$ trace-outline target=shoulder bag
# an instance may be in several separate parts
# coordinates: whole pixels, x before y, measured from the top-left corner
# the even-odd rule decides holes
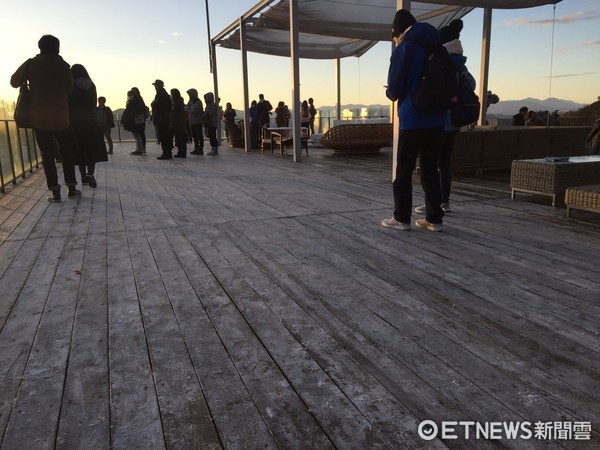
[[[31,94],[27,80],[27,75],[29,63],[28,60],[26,67],[25,76],[26,74],[26,79],[20,87],[19,95],[16,104],[14,114],[14,120],[19,128],[32,128],[31,119]]]

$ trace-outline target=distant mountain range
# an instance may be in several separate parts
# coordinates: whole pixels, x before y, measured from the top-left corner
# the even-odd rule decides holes
[[[496,104],[492,105],[488,108],[488,115],[500,117],[503,116],[509,116],[511,117],[518,112],[520,108],[524,106],[533,111],[550,111],[552,112],[556,110],[560,113],[577,110],[586,105],[572,101],[553,98],[543,100],[532,98],[526,98],[521,100],[502,100]]]
[[[529,110],[540,111],[552,111],[557,110],[561,113],[568,111],[573,111],[582,108],[586,104],[577,103],[572,101],[553,98],[543,100],[532,98],[526,98],[519,100],[502,100],[488,108],[488,115],[499,117],[511,117],[518,112],[521,107],[526,106]],[[384,105],[380,104],[371,105],[353,104],[346,104],[341,106],[342,110],[358,110],[364,108],[368,108],[371,110],[383,109],[389,112],[389,104]],[[326,111],[336,110],[336,106],[322,106],[317,109]]]
[[[488,108],[488,116],[497,117],[511,117],[518,112],[521,107],[526,106],[529,110],[538,111],[553,111],[558,110],[559,113],[577,110],[587,105],[567,100],[552,98],[543,100],[532,98],[527,98],[519,100],[502,100]],[[389,112],[390,104],[374,104],[370,105],[358,104],[343,104],[341,107],[342,111],[349,110],[358,113],[366,114],[360,110],[368,108],[371,115],[380,116],[389,116]],[[324,111],[331,112],[336,111],[336,105],[317,107],[322,116],[333,116],[329,113],[323,114]],[[124,110],[123,108],[112,111],[120,117]],[[243,111],[236,110],[238,119],[243,119]]]

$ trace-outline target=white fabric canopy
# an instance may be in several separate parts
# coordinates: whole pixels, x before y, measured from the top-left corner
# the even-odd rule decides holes
[[[359,57],[379,41],[391,41],[391,26],[396,10],[395,2],[390,0],[299,0],[298,5],[299,53],[300,58],[321,59],[333,59],[351,56]],[[290,56],[290,17],[288,0],[264,0],[242,18],[245,25],[247,51],[282,56]],[[512,9],[533,7],[551,3],[557,3],[561,0],[433,0],[425,2],[412,1],[411,11],[418,21],[425,21],[438,28],[444,26],[454,19],[462,17],[476,7]],[[213,39],[213,44],[232,49],[240,49],[239,26],[240,21],[236,21]]]

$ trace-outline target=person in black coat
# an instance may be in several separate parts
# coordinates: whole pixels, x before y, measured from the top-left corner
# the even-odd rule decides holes
[[[264,95],[259,93],[259,101],[257,105],[257,112],[261,126],[269,126],[270,122],[270,112],[273,108],[270,102],[264,99]]]
[[[75,161],[79,168],[82,184],[93,188],[97,187],[97,182],[94,176],[96,162],[108,161],[106,149],[102,133],[96,117],[96,103],[97,97],[96,88],[84,66],[80,64],[75,64],[71,67],[74,83],[74,89],[69,98],[69,114],[75,149]]]
[[[164,81],[157,79],[153,84],[156,90],[156,95],[154,100],[151,105],[152,111],[153,124],[155,125],[162,150],[162,155],[156,158],[160,160],[172,159],[173,141],[170,126],[170,116],[172,108],[172,103],[170,95],[167,92],[164,87]]]

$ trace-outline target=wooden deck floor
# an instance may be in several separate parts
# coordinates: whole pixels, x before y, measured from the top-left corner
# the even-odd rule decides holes
[[[130,156],[131,144],[119,144],[109,162],[97,166],[98,189],[84,188],[82,198],[49,205],[42,171],[27,178],[0,199],[0,440],[2,449],[319,448],[361,449],[380,448],[597,448],[600,443],[600,220],[591,213],[575,212],[576,220],[565,219],[565,210],[523,196],[512,202],[507,182],[458,178],[453,187],[453,212],[446,216],[443,234],[418,229],[406,233],[381,227],[380,220],[391,215],[391,150],[377,156],[344,158],[311,148],[311,157],[295,165],[289,158],[223,149],[218,157],[190,156],[185,160],[157,161],[158,146],[152,144],[146,157]],[[591,422],[591,441],[559,440],[476,440],[459,432],[458,439],[423,441],[416,430],[423,420],[490,422]],[[417,183],[415,200],[423,199]]]

